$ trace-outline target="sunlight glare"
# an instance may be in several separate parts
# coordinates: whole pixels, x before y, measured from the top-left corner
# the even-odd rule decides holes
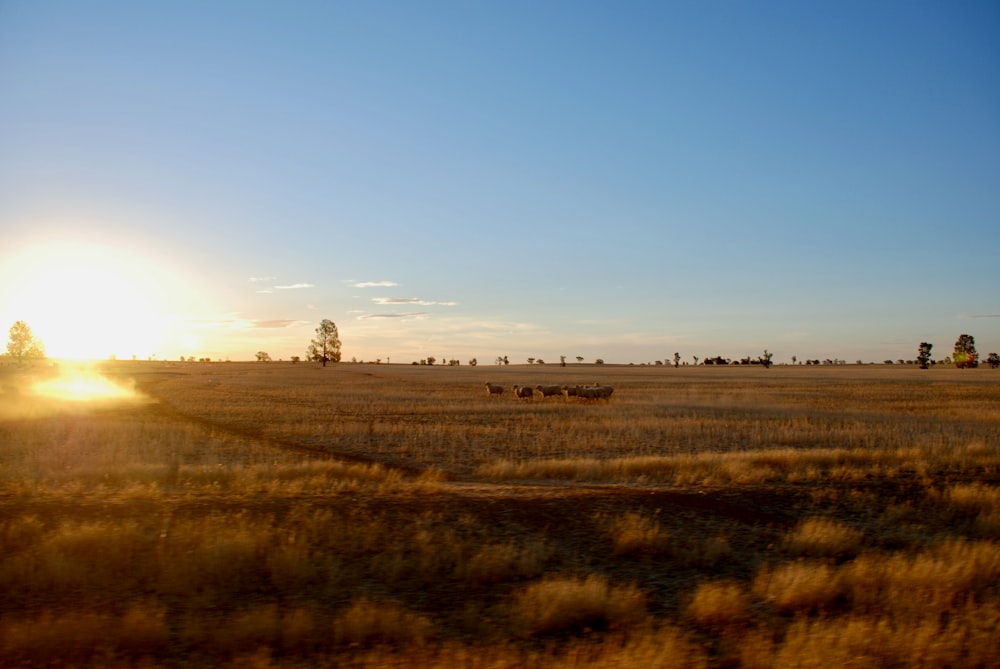
[[[108,379],[93,371],[87,370],[76,370],[62,373],[57,377],[36,383],[33,388],[35,394],[58,400],[78,402],[97,402],[115,400],[134,400],[139,399],[139,395],[133,390],[114,383]]]
[[[4,276],[8,294],[4,300],[12,318],[25,321],[45,347],[46,355],[51,358],[90,360],[135,356],[145,358],[156,355],[167,334],[168,320],[164,311],[171,301],[179,301],[174,278],[148,258],[130,250],[106,245],[63,241],[25,249],[9,263]]]

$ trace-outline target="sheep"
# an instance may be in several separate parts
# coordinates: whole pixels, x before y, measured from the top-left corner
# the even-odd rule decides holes
[[[565,398],[576,397],[578,396],[579,386],[572,386],[564,385],[562,388],[562,393]]]
[[[487,381],[485,384],[489,397],[496,396],[502,396],[504,390],[503,386],[489,382]]]
[[[517,385],[513,385],[512,389],[515,395],[519,399],[532,399],[534,394],[534,390],[529,386],[523,387]]]
[[[601,399],[609,399],[615,390],[612,386],[592,386],[590,387],[579,387],[577,390],[577,396],[583,399],[592,399],[596,400]]]
[[[542,395],[542,397],[559,396],[562,392],[562,388],[557,385],[537,385],[535,388],[536,391]]]

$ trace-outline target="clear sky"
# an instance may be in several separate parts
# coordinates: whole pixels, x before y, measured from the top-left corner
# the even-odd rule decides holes
[[[1000,3],[895,1],[523,2],[171,2],[4,0],[0,4],[0,327],[25,319],[54,356],[252,359],[259,349],[278,359],[302,354],[323,317],[338,324],[345,360],[493,359],[560,358],[642,363],[682,355],[741,357],[771,350],[776,358],[910,359],[924,340],[943,358],[961,333],[973,334],[981,354],[1000,349]]]

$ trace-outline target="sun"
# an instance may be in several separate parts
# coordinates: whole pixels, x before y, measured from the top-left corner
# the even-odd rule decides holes
[[[165,312],[168,295],[153,262],[132,252],[104,245],[64,242],[25,249],[12,260],[4,273],[3,311],[28,324],[36,338],[43,343],[48,358],[87,360],[129,356],[145,358],[155,354],[166,333],[167,318]]]

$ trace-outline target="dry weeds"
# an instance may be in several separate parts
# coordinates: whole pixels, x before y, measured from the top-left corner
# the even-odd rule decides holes
[[[35,396],[24,390],[38,370],[0,369],[0,665],[305,667],[323,664],[368,667],[832,666],[841,661],[870,666],[996,666],[991,650],[1000,645],[1000,377],[985,370],[870,368],[679,369],[634,367],[412,368],[408,366],[116,363],[104,372],[137,395],[96,404]],[[486,377],[505,386],[608,382],[617,388],[611,402],[517,401],[486,397],[481,384]]]

